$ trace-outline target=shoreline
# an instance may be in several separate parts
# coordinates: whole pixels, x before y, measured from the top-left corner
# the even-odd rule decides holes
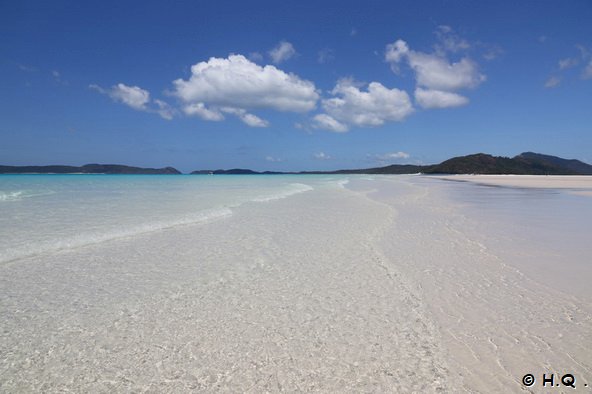
[[[444,175],[440,176],[432,175],[423,175],[430,178],[439,179],[448,181],[467,182],[490,186],[497,186],[523,188],[538,188],[561,189],[588,189],[592,192],[592,176],[586,175],[470,175]]]
[[[513,238],[503,245],[512,247],[505,254],[481,240],[490,234],[478,226],[479,220],[440,189],[447,183],[420,176],[376,176],[350,177],[346,187],[322,188],[263,203],[248,203],[236,208],[233,215],[206,224],[179,226],[23,259],[0,266],[0,293],[6,296],[0,310],[5,335],[0,338],[0,384],[6,391],[311,391],[405,391],[414,392],[485,391],[523,392],[520,377],[529,372],[569,371],[584,381],[592,377],[590,351],[581,344],[592,343],[592,303],[531,279],[526,271],[518,270],[511,258],[521,258],[536,246]]]
[[[246,204],[236,209],[235,215],[208,224],[178,227],[24,259],[0,267],[2,277],[11,279],[0,283],[0,290],[7,298],[0,310],[7,336],[1,337],[0,382],[6,391],[175,391],[184,390],[261,391],[387,391],[397,386],[424,393],[446,390],[446,366],[439,350],[436,331],[415,292],[386,261],[375,244],[394,219],[394,211],[353,191],[331,187],[268,202]]]
[[[552,243],[541,242],[531,233],[526,238],[504,233],[516,218],[509,215],[497,220],[494,227],[480,205],[469,210],[453,198],[459,194],[440,193],[438,184],[427,182],[428,178],[419,177],[408,181],[413,185],[409,193],[397,193],[406,183],[386,178],[380,193],[370,194],[398,211],[397,219],[381,243],[382,249],[396,267],[417,289],[441,335],[440,344],[450,368],[449,385],[459,391],[478,392],[522,392],[521,377],[528,372],[537,373],[552,370],[571,371],[583,380],[590,379],[592,372],[589,366],[592,360],[584,343],[592,343],[592,293],[587,286],[569,287],[569,281],[559,286],[555,278],[564,271],[579,272],[578,283],[585,283],[590,274],[588,268],[577,269],[579,264],[586,265],[588,254],[575,254],[566,249],[555,250]],[[473,188],[476,194],[489,195],[490,191]],[[533,233],[547,233],[546,227],[540,227]],[[546,271],[550,263],[557,269]],[[458,191],[463,197],[469,190]],[[554,241],[561,243],[561,236]]]

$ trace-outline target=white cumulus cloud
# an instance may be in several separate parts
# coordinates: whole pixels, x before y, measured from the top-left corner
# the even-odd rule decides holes
[[[328,160],[332,158],[331,156],[326,154],[323,152],[318,152],[313,154],[313,157],[318,160]]]
[[[269,122],[260,118],[255,115],[248,113],[246,110],[238,108],[222,107],[224,108],[219,109],[223,112],[237,116],[241,121],[251,127],[268,127]]]
[[[468,58],[464,58],[455,63],[450,63],[445,59],[437,56],[416,52],[412,52],[408,57],[409,64],[415,71],[418,85],[431,89],[454,90],[465,88],[473,88],[477,86],[485,80],[485,76],[479,73],[476,64]]]
[[[390,89],[377,82],[371,82],[368,86],[366,91],[361,90],[351,79],[341,79],[330,93],[335,97],[323,100],[322,105],[327,115],[316,115],[314,119],[316,128],[323,128],[334,131],[346,131],[349,125],[364,127],[373,126],[380,126],[389,121],[401,121],[414,111],[408,94],[404,91],[395,88]]]
[[[578,55],[573,56],[561,59],[558,62],[558,69],[554,72],[560,76],[550,76],[545,83],[544,87],[551,88],[559,86],[562,78],[567,76],[567,70],[581,66],[583,67],[578,71],[582,79],[592,79],[592,52],[586,47],[582,45],[576,45],[577,50],[580,51]]]
[[[415,73],[417,85],[425,88],[438,90],[451,91],[467,88],[475,88],[486,79],[485,75],[481,74],[476,63],[467,57],[463,57],[457,62],[450,62],[442,53],[436,53],[430,54],[412,50],[408,46],[406,42],[402,40],[398,40],[394,43],[387,45],[385,53],[385,60],[390,63],[395,71],[399,68],[399,63],[405,61],[408,65]],[[463,47],[459,44],[458,48]]]
[[[191,104],[184,105],[183,111],[188,115],[194,115],[199,117],[204,120],[211,121],[219,121],[224,120],[223,114],[218,110],[213,110],[206,108],[203,103],[195,103]]]
[[[246,124],[252,127],[268,127],[269,123],[269,122],[254,115],[249,113],[244,113],[246,114],[240,115],[240,119]]]
[[[122,83],[119,83],[111,88],[108,94],[114,100],[120,102],[133,108],[139,110],[145,110],[147,109],[146,105],[150,102],[150,95],[148,91],[141,88],[137,86],[128,86]]]
[[[490,61],[491,61],[497,58],[504,53],[504,51],[500,46],[496,45],[488,45],[485,53],[482,55],[485,60]]]
[[[254,62],[262,62],[263,60],[264,59],[262,54],[258,52],[251,52],[248,56],[249,59]]]
[[[348,126],[338,121],[332,117],[326,114],[319,114],[313,117],[313,127],[318,129],[322,129],[337,132],[344,132],[348,131]]]
[[[286,41],[281,41],[277,46],[272,49],[268,52],[274,64],[278,64],[283,62],[293,57],[296,53],[295,49],[292,44]]]
[[[167,103],[163,101],[158,99],[153,99],[154,103],[156,106],[155,112],[159,114],[162,118],[169,120],[171,120],[176,112],[174,108],[173,108]]]
[[[151,100],[150,95],[148,91],[137,86],[129,86],[122,83],[118,83],[107,90],[95,84],[89,85],[89,88],[97,91],[110,97],[113,101],[121,103],[139,111],[149,112],[158,114],[163,118],[168,120],[172,119],[176,111],[165,102],[159,99]]]
[[[388,62],[393,62],[397,63],[404,59],[404,58],[410,51],[410,50],[407,44],[404,40],[400,39],[391,44],[387,44],[385,54],[385,60]]]
[[[396,152],[387,153],[382,155],[378,155],[377,157],[384,160],[391,159],[406,159],[410,157],[408,153],[400,151]]]
[[[372,161],[376,161],[382,164],[384,164],[395,161],[400,161],[403,159],[408,159],[411,155],[407,153],[402,151],[394,151],[396,152],[391,152],[383,154],[367,155],[367,158]]]
[[[436,52],[442,54],[447,52],[451,52],[455,53],[461,51],[469,49],[471,45],[470,45],[468,41],[458,36],[453,30],[450,26],[440,25],[435,32],[438,42],[435,46]]]
[[[577,66],[579,63],[579,59],[575,58],[567,58],[559,60],[558,64],[559,66],[559,70],[563,70],[571,68]]]
[[[456,93],[438,90],[434,90],[419,88],[415,89],[415,100],[420,106],[427,109],[438,108],[445,108],[462,106],[468,104],[469,100],[465,97]]]
[[[268,108],[280,111],[299,112],[306,112],[314,109],[319,96],[313,83],[309,81],[301,79],[297,75],[287,73],[271,65],[259,66],[241,55],[231,55],[227,58],[211,58],[206,62],[199,62],[191,67],[192,75],[188,80],[178,79],[173,82],[175,88],[173,94],[183,101],[186,106],[194,106],[198,104],[212,112],[220,112],[217,108],[226,107],[244,109]]]
[[[544,85],[545,88],[554,88],[559,86],[561,82],[561,80],[560,78],[555,76],[550,76],[552,77],[548,78]]]

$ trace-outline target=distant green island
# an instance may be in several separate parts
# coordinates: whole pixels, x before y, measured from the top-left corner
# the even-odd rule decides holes
[[[79,167],[75,166],[54,165],[42,166],[0,166],[0,173],[3,174],[87,174],[170,174],[172,175],[182,173],[173,167],[167,167],[158,169],[148,168],[144,168],[113,164],[87,164]]]
[[[382,167],[328,171],[279,172],[269,171],[258,172],[249,169],[207,170],[197,170],[190,173],[194,175],[212,174],[217,175],[262,175],[285,174],[414,174],[418,173],[427,174],[492,174],[539,175],[592,175],[592,165],[573,159],[566,159],[554,156],[530,152],[524,152],[512,158],[497,156],[481,153],[451,158],[438,164],[430,165],[395,164]],[[24,174],[28,173],[43,174],[161,174],[171,175],[182,174],[177,169],[170,167],[156,169],[110,164],[88,164],[80,167],[59,165],[41,166],[0,166],[0,174]]]
[[[559,157],[529,152],[525,152],[512,158],[495,156],[481,153],[451,158],[439,164],[429,165],[394,164],[382,167],[359,169],[350,169],[331,171],[274,172],[269,171],[259,172],[247,169],[213,170],[204,170],[194,171],[190,174],[237,174],[241,175],[274,174],[414,174],[418,173],[429,174],[497,174],[534,175],[592,175],[592,165],[573,159],[564,159]]]

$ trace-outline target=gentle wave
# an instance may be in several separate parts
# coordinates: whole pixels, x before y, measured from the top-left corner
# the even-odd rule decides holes
[[[86,234],[73,237],[63,240],[54,240],[38,243],[31,247],[16,248],[7,250],[0,254],[0,263],[6,262],[22,258],[34,256],[39,254],[86,246],[111,240],[128,237],[170,228],[178,226],[205,223],[218,219],[232,215],[233,211],[225,206],[224,208],[211,209],[197,214],[170,221],[160,221],[133,226],[125,230],[113,231],[100,234]]]
[[[289,184],[287,189],[273,194],[255,197],[250,201],[259,202],[266,202],[286,198],[291,196],[297,194],[309,191],[314,190],[314,188],[308,185],[303,184],[299,183],[293,183]]]
[[[236,198],[218,200],[214,194],[206,197],[215,206],[203,207],[197,211],[189,211],[185,214],[178,212],[171,212],[167,219],[167,209],[154,213],[163,217],[159,219],[148,213],[145,223],[140,223],[124,225],[122,229],[115,227],[121,222],[114,217],[105,224],[100,220],[93,220],[93,209],[86,214],[76,211],[73,215],[80,215],[82,221],[86,221],[87,225],[79,231],[70,227],[74,224],[64,219],[64,215],[68,215],[69,209],[59,209],[54,217],[49,219],[56,224],[42,230],[37,230],[33,227],[29,228],[31,237],[27,236],[27,240],[17,237],[12,245],[8,242],[0,253],[0,263],[57,251],[85,246],[112,240],[160,230],[177,226],[203,223],[234,214],[232,210],[248,203],[262,203],[287,198],[294,195],[314,190],[314,187],[301,183],[290,183],[286,182],[266,191],[260,189],[258,193],[245,188],[244,195],[240,190],[236,191]],[[29,197],[45,194],[55,194],[46,190],[36,190],[34,194],[30,189],[23,189],[0,192],[2,201],[16,201]],[[114,197],[110,194],[104,199],[92,202],[104,208],[103,204],[112,204],[114,209],[123,209],[124,205],[120,199],[122,195],[118,194]],[[135,208],[131,216],[140,215]],[[63,194],[67,196],[70,191],[66,190]],[[125,210],[120,213],[127,217]],[[44,209],[36,206],[31,209]],[[36,235],[36,231],[44,231]],[[59,227],[62,220],[63,226]],[[54,209],[52,205],[50,210]]]
[[[25,190],[19,190],[17,191],[0,191],[0,202],[19,201],[23,199],[28,198],[53,194],[55,193],[51,191],[41,192],[33,192]]]
[[[20,200],[22,195],[23,195],[23,191],[18,191],[14,192],[0,192],[0,201],[13,201]]]
[[[342,179],[344,180],[340,180],[336,182],[337,185],[342,188],[345,188],[345,185],[349,184],[349,179]]]

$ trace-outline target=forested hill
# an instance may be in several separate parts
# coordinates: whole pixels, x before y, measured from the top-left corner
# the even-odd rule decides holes
[[[79,167],[75,166],[52,165],[46,166],[0,166],[0,173],[9,174],[23,174],[27,173],[48,174],[71,174],[75,173],[88,174],[182,174],[173,167],[168,167],[157,169],[136,167],[112,164],[88,164]]]
[[[592,165],[573,159],[566,159],[558,157],[530,152],[524,152],[512,158],[497,156],[481,153],[464,156],[455,157],[434,165],[393,164],[388,166],[360,169],[350,169],[331,171],[275,172],[269,171],[259,172],[248,169],[210,170],[202,170],[194,171],[190,174],[207,174],[222,175],[227,174],[250,175],[291,174],[412,174],[416,173],[433,174],[505,174],[528,175],[592,175]],[[181,174],[178,170],[172,167],[158,168],[145,168],[111,164],[88,164],[80,167],[74,166],[53,165],[47,166],[0,166],[0,174],[46,173],[65,174],[71,173],[92,174]]]
[[[540,154],[530,152],[526,152],[512,158],[496,156],[481,153],[451,158],[439,164],[429,165],[394,164],[388,166],[360,169],[350,169],[331,171],[311,171],[283,173],[279,172],[258,172],[246,169],[214,170],[216,171],[202,170],[192,172],[192,174],[251,174],[255,175],[278,174],[412,174],[416,173],[433,174],[506,174],[529,175],[592,175],[592,166],[581,161]]]
[[[530,152],[526,152],[511,158],[494,156],[481,153],[472,155],[457,157],[447,160],[439,164],[425,169],[424,173],[467,174],[506,174],[529,175],[592,175],[592,166],[578,160],[568,160],[553,156],[545,155]]]

